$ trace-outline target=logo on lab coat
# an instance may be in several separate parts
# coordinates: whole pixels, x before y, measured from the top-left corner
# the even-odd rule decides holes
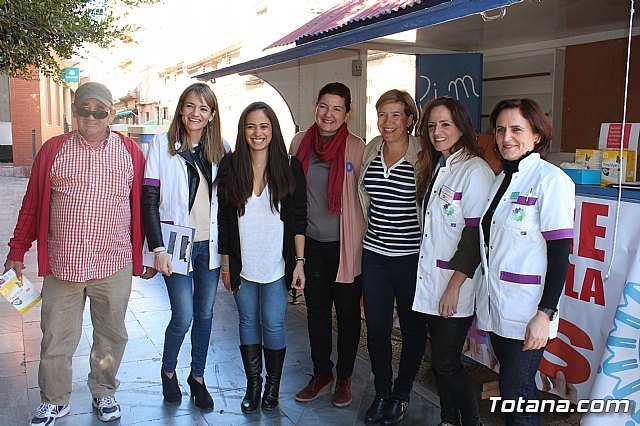
[[[455,212],[455,206],[451,203],[445,203],[443,206],[443,213],[447,216],[452,216]]]
[[[524,209],[525,208],[517,207],[513,210],[512,215],[512,219],[517,222],[522,222],[526,217],[526,213]]]

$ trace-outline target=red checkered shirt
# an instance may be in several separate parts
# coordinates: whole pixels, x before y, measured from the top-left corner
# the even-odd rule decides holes
[[[80,282],[108,277],[129,264],[132,258],[130,194],[134,175],[132,159],[124,144],[115,133],[110,132],[108,137],[95,149],[76,133],[68,139],[57,154],[51,169],[51,201],[48,245],[52,274],[62,280]]]

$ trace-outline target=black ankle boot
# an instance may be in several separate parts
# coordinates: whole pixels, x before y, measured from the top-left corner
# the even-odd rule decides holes
[[[376,397],[365,414],[365,424],[375,424],[380,422],[384,416],[389,402],[388,398],[380,397],[376,396]]]
[[[256,344],[251,345],[241,345],[240,350],[242,357],[247,383],[246,392],[241,404],[241,408],[244,413],[251,413],[257,409],[260,401],[262,386],[262,345]]]
[[[409,405],[409,401],[397,398],[392,398],[389,403],[386,410],[385,414],[382,420],[382,425],[388,425],[395,424],[401,421],[406,413]]]
[[[175,371],[170,379],[162,369],[161,369],[162,390],[164,399],[166,402],[176,404],[181,402],[182,394],[178,382],[176,373]]]
[[[207,389],[203,378],[202,384],[195,380],[191,373],[187,380],[189,386],[191,391],[191,397],[194,401],[196,406],[201,409],[206,410],[212,410],[214,407],[214,403],[212,398]]]
[[[275,409],[278,405],[280,383],[285,355],[286,348],[274,350],[263,348],[264,352],[265,364],[267,374],[264,392],[262,399],[262,408],[267,411]]]

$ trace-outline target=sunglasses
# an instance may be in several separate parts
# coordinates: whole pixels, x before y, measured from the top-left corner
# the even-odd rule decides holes
[[[106,118],[109,114],[109,111],[99,110],[89,110],[85,108],[77,108],[76,111],[79,116],[85,118],[90,116],[91,114],[94,118],[98,119],[102,119]]]

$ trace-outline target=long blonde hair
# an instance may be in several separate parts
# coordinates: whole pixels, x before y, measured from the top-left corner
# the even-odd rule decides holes
[[[208,122],[201,137],[200,143],[203,149],[204,156],[208,162],[218,164],[221,159],[225,154],[225,148],[222,140],[220,118],[217,98],[211,88],[205,83],[198,82],[190,85],[183,91],[180,97],[172,120],[168,130],[169,150],[172,156],[180,152],[193,149],[193,145],[189,139],[185,137],[186,133],[186,129],[183,124],[181,111],[186,97],[192,92],[194,92],[203,99],[210,108],[212,113],[212,120]],[[176,148],[176,142],[181,141],[177,150]]]

